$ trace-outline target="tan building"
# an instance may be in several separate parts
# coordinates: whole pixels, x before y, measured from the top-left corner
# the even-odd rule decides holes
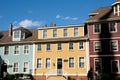
[[[89,68],[89,57],[88,38],[85,34],[84,36],[84,25],[77,25],[59,26],[54,25],[56,24],[51,24],[51,26],[50,27],[46,27],[46,24],[43,28],[39,28],[38,31],[38,40],[39,40],[35,45],[35,60],[34,65],[35,63],[34,78],[37,80],[74,80],[72,79],[78,80],[83,79],[81,80],[86,80],[87,73]]]

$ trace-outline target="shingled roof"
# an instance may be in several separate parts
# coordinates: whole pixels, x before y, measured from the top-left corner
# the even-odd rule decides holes
[[[97,22],[104,21],[109,21],[120,20],[120,16],[114,15],[114,13],[113,6],[109,6],[105,7],[102,7],[97,9],[89,14],[90,18],[84,22],[87,23]],[[115,4],[116,2],[120,2],[120,0],[116,0]]]
[[[2,37],[0,39],[0,44],[12,44],[25,43],[32,43],[38,40],[37,36],[38,38],[37,34],[38,35],[37,29],[33,28],[35,29],[27,29],[20,27],[18,28],[13,30],[13,31],[16,30],[22,30],[20,29],[25,30],[31,33],[32,35],[26,38],[21,40],[22,41],[15,41],[11,40],[13,39],[13,36],[9,36],[9,31],[4,31],[0,32],[1,34],[2,32]]]

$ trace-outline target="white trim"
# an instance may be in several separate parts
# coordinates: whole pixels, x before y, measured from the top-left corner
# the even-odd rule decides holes
[[[87,76],[87,74],[64,74],[62,75],[73,76]],[[43,74],[35,74],[38,76],[43,76]],[[46,72],[44,75],[45,76],[47,76]],[[51,73],[51,75],[52,75],[52,74]]]
[[[51,65],[52,61],[50,57],[46,57],[45,60],[45,69],[47,69],[47,70],[52,68],[52,63]],[[50,59],[50,67],[46,67],[46,63],[47,65],[46,60],[46,59]]]
[[[90,61],[89,52],[90,54],[89,45],[89,41],[86,41],[86,62],[87,72],[90,68]]]
[[[100,23],[96,23],[94,24],[93,25],[93,34],[100,34],[101,32],[101,24]],[[100,32],[95,32],[95,25],[98,24],[99,26]]]
[[[92,38],[89,40],[107,40],[116,39],[120,39],[120,37],[112,37],[110,38]]]
[[[109,44],[110,44],[110,51],[118,51],[118,40],[111,40]],[[117,50],[111,50],[111,42],[114,42],[115,41],[117,46]]]
[[[33,57],[32,64],[33,62],[32,67],[33,71],[32,69],[32,75],[34,75],[35,71],[36,68],[34,67],[36,66],[35,63],[35,44],[33,44]]]
[[[120,54],[116,54],[114,55],[90,55],[90,57],[120,57]]]
[[[93,45],[94,49],[93,47],[94,50],[92,51],[97,52],[101,52],[102,50],[101,45],[101,41],[94,41]],[[98,42],[100,43],[100,51],[95,51],[95,43]]]
[[[117,28],[117,22],[110,22],[108,23],[109,27],[109,32],[112,33],[116,33],[118,31]],[[115,27],[114,25],[115,28],[115,31],[110,31],[110,23],[115,23]]]

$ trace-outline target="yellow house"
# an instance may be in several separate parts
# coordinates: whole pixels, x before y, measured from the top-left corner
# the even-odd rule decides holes
[[[84,35],[84,25],[77,25],[59,26],[54,25],[56,24],[51,24],[51,26],[49,27],[44,26],[43,28],[39,28],[38,31],[38,40],[39,40],[35,45],[35,55],[34,69],[35,67],[34,74],[34,78],[37,80],[86,80],[87,72],[89,68],[89,57],[88,50],[89,52],[88,45],[88,37]]]

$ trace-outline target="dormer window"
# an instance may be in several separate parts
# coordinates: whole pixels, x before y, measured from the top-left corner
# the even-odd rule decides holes
[[[22,27],[18,27],[20,28],[14,29],[13,34],[13,41],[20,41],[26,38],[31,36],[32,34],[30,31]]]
[[[120,1],[118,1],[112,4],[113,6],[114,11],[114,15],[120,16]]]

